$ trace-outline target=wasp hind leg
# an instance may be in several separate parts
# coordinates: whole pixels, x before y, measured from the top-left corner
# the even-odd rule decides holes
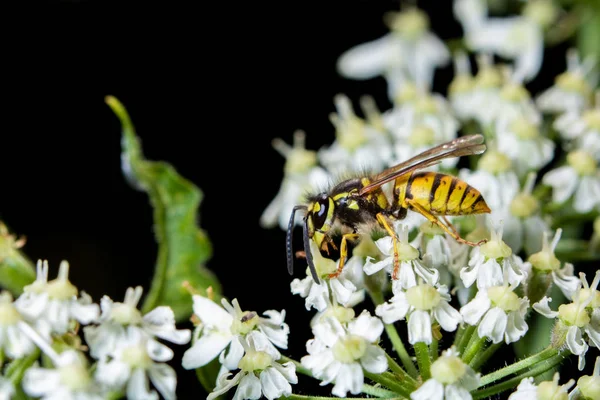
[[[426,209],[416,202],[409,199],[406,199],[407,204],[415,211],[418,212],[428,219],[431,222],[437,225],[457,241],[468,245],[473,247],[478,246],[487,242],[488,240],[484,239],[478,242],[472,242],[462,238],[459,234],[455,227],[445,218],[444,219],[449,226],[448,226],[443,223],[434,215]]]
[[[355,233],[347,233],[342,236],[340,247],[340,258],[337,270],[333,273],[328,275],[328,278],[333,279],[331,278],[336,278],[340,275],[343,270],[347,256],[348,251],[347,246],[347,240],[353,240],[358,239],[359,235]]]

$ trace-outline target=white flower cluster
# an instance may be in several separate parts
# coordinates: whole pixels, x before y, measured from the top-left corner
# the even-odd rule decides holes
[[[48,262],[39,261],[37,265],[37,277],[33,283],[24,287],[24,292],[15,301],[7,291],[0,294],[0,350],[7,359],[17,362],[33,357],[31,362],[37,359],[40,349],[50,362],[42,367],[36,363],[23,371],[22,389],[28,396],[44,399],[105,399],[120,393],[130,399],[158,399],[160,395],[149,387],[149,381],[164,399],[174,399],[177,381],[175,370],[167,364],[174,357],[174,352],[159,340],[163,340],[180,345],[190,342],[191,330],[176,330],[174,313],[169,307],[161,306],[144,315],[136,308],[143,292],[141,287],[128,289],[123,303],[114,302],[105,295],[99,305],[94,303],[89,295],[78,290],[68,279],[69,265],[65,260],[61,263],[57,278],[48,281]],[[0,386],[0,397],[8,399],[17,394],[13,375],[17,370],[9,366],[4,372]],[[84,347],[77,333],[83,325]]]
[[[536,78],[543,63],[545,33],[565,11],[549,0],[521,1],[521,14],[507,17],[491,16],[485,0],[455,0],[453,11],[465,34],[465,48],[452,53],[430,29],[427,15],[412,5],[384,16],[391,33],[348,50],[338,60],[338,72],[350,79],[369,79],[380,75],[386,78],[391,109],[380,111],[371,97],[361,98],[362,117],[354,110],[351,99],[341,93],[334,98],[336,112],[329,116],[336,133],[335,142],[316,151],[304,148],[304,132],[296,134],[293,147],[278,140],[273,144],[286,158],[284,180],[277,195],[265,211],[260,224],[288,229],[288,223],[304,224],[305,246],[319,281],[307,270],[306,277],[292,279],[291,292],[304,298],[306,309],[317,311],[310,324],[314,337],[306,342],[306,353],[295,365],[324,385],[333,384],[332,394],[342,397],[363,393],[384,397],[399,396],[412,399],[479,398],[512,389],[496,382],[514,374],[523,378],[511,398],[599,398],[598,361],[594,373],[560,386],[558,373],[552,381],[536,383],[531,379],[559,365],[567,355],[579,356],[578,368],[583,371],[588,349],[600,347],[600,270],[590,284],[583,273],[577,273],[567,250],[573,241],[586,242],[578,251],[597,256],[600,231],[600,98],[592,57],[581,60],[574,48],[567,51],[567,70],[555,78],[555,84],[540,93],[531,94],[524,85]],[[313,240],[307,215],[288,222],[294,206],[306,204],[309,213],[323,210],[302,195],[309,189],[334,202],[343,200],[328,196],[337,176],[374,176],[415,156],[426,160],[428,149],[475,131],[483,135],[487,149],[470,167],[459,166],[457,158],[445,158],[426,169],[453,175],[480,191],[492,212],[480,215],[432,215],[444,221],[445,231],[418,207],[409,207],[406,216],[386,215],[389,225],[375,231],[345,223],[335,210],[326,219],[327,230],[318,231],[329,241]],[[500,347],[518,342],[530,331],[534,313],[554,320],[546,350],[484,377],[479,371]],[[435,70],[446,66],[453,58],[455,74],[445,97],[432,91]],[[356,239],[346,260],[346,242],[338,252],[336,236],[348,233],[337,228],[348,228]],[[385,330],[400,362],[390,355],[381,335]],[[288,395],[295,378],[286,380],[278,394]],[[407,351],[396,329],[402,329],[413,351]],[[594,239],[583,236],[596,217]],[[433,188],[424,186],[418,189],[437,201]],[[223,366],[232,369],[222,352]],[[383,188],[389,205],[393,197]],[[369,312],[367,298],[376,306]],[[446,350],[437,351],[442,339]],[[243,337],[227,326],[228,333]],[[220,379],[216,392],[224,387]]]

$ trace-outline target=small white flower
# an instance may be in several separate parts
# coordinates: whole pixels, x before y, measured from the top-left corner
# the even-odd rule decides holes
[[[245,353],[239,363],[239,372],[230,379],[231,373],[220,374],[214,391],[208,395],[207,400],[215,399],[238,385],[233,399],[237,400],[248,399],[259,399],[263,396],[270,400],[290,396],[292,392],[291,384],[295,384],[298,382],[295,370],[295,365],[291,362],[282,364],[277,361],[282,357],[265,336],[253,330],[241,341]]]
[[[314,308],[318,311],[323,311],[333,301],[339,304],[351,307],[363,301],[365,296],[364,286],[361,284],[363,272],[362,271],[362,259],[352,257],[345,265],[341,273],[336,277],[327,277],[337,272],[339,262],[322,256],[315,243],[311,241],[310,246],[313,257],[313,263],[318,275],[327,279],[321,279],[317,285],[307,268],[306,272],[307,276],[303,279],[294,278],[290,285],[291,292],[305,298],[305,306],[307,310]],[[360,289],[357,285],[363,286]]]
[[[523,188],[511,201],[503,221],[504,232],[503,236],[505,241],[511,248],[514,253],[518,254],[523,248],[527,254],[532,254],[541,250],[543,233],[550,229],[548,222],[541,216],[541,209],[539,201],[532,194],[536,178],[536,173],[532,172],[528,174]]]
[[[491,239],[486,243],[473,249],[467,266],[460,271],[460,276],[465,286],[469,287],[476,282],[478,289],[483,289],[503,283],[506,275],[508,283],[512,285],[518,285],[526,279],[527,275],[521,258],[513,253],[510,247],[502,240],[503,234],[502,225],[497,230],[491,229]]]
[[[144,315],[136,308],[144,290],[139,285],[135,289],[131,287],[127,289],[123,302],[113,302],[108,296],[104,296],[100,302],[101,314],[98,320],[99,325],[94,326],[90,325],[83,328],[86,342],[90,347],[90,354],[95,358],[101,358],[112,352],[114,348],[125,335],[128,326],[139,327],[150,339],[157,338],[163,339],[176,344],[184,344],[189,342],[192,333],[188,329],[180,330],[176,329],[174,313],[169,306],[160,306]]]
[[[388,302],[378,305],[375,312],[387,325],[406,318],[408,322],[408,331],[409,343],[413,344],[420,342],[431,344],[433,337],[432,326],[436,321],[445,331],[452,332],[462,320],[460,313],[449,304],[451,300],[447,287],[443,286],[437,288],[428,284],[419,284],[404,291],[396,290],[394,295]]]
[[[549,304],[553,299],[549,297],[545,297],[533,305],[534,309],[545,317],[553,319],[557,318],[561,325],[560,326],[565,333],[565,345],[572,354],[579,356],[578,370],[582,370],[585,366],[585,355],[589,348],[588,342],[595,347],[600,347],[600,293],[597,289],[600,279],[600,270],[598,270],[591,285],[588,284],[584,273],[580,273],[580,289],[573,294],[572,302],[560,305],[557,312],[550,309]]]
[[[427,380],[415,391],[410,396],[411,400],[450,400],[455,399],[468,400],[472,399],[470,392],[478,387],[480,378],[480,374],[477,373],[460,359],[458,352],[453,348],[444,351],[440,357],[431,364],[431,378]]]
[[[552,381],[544,381],[534,385],[534,379],[530,377],[522,379],[515,391],[509,396],[508,400],[535,400],[558,399],[567,399],[569,390],[576,382],[572,379],[562,385],[558,385],[559,379],[559,373],[555,373]]]
[[[572,198],[573,200],[573,208],[580,213],[586,213],[596,208],[600,207],[600,172],[597,161],[585,150],[576,150],[567,154],[567,165],[559,167],[548,172],[543,176],[542,181],[545,184],[552,187],[552,200],[557,203],[561,204]]]
[[[258,330],[274,344],[281,348],[287,348],[287,344],[289,332],[289,326],[283,322],[285,317],[285,310],[279,312],[272,310],[265,312],[266,318],[258,316],[257,312],[249,311],[242,311],[237,300],[233,299],[231,305],[227,300],[222,299],[222,308],[205,296],[193,295],[193,306],[194,314],[200,319],[201,323],[195,333],[195,340],[191,347],[183,355],[182,364],[185,369],[193,369],[206,365],[216,357],[223,353],[222,362],[225,367],[230,370],[236,368],[243,354],[239,337],[243,337],[252,331]],[[229,347],[227,356],[223,352]]]
[[[597,357],[595,363],[592,375],[584,375],[579,378],[577,382],[577,385],[574,389],[570,394],[569,399],[579,399],[582,397],[586,399],[596,399],[600,398],[600,357]]]
[[[328,318],[312,327],[315,338],[308,341],[306,346],[309,354],[301,358],[302,365],[310,370],[316,378],[321,380],[321,386],[335,382],[332,393],[339,397],[346,397],[347,393],[358,394],[361,390],[364,380],[363,368],[372,373],[381,373],[385,371],[388,365],[384,350],[376,344],[384,328],[383,324],[380,319],[372,316],[365,310],[356,318],[344,325],[337,318]]]
[[[400,223],[395,225],[398,238],[395,250],[393,240],[389,235],[379,239],[375,243],[381,252],[385,257],[382,261],[373,262],[372,258],[368,257],[364,266],[364,270],[367,275],[371,275],[381,270],[386,270],[392,274],[392,279],[397,280],[401,288],[406,289],[416,285],[418,277],[422,278],[425,282],[435,286],[439,279],[439,272],[435,269],[427,266],[419,260],[419,250],[412,246],[408,241],[408,227]],[[395,252],[397,254],[399,263],[399,269],[395,272],[394,265]]]
[[[544,91],[536,98],[536,102],[542,111],[554,113],[559,113],[582,110],[589,105],[592,88],[596,86],[597,76],[592,76],[591,73],[596,63],[592,55],[581,62],[576,49],[570,49],[567,53],[567,71],[557,76],[554,85]]]
[[[149,341],[145,335],[139,329],[129,326],[125,337],[121,339],[114,351],[106,358],[98,362],[95,375],[95,379],[110,388],[117,390],[124,390],[128,399],[158,399],[157,393],[149,388],[149,380],[158,391],[166,400],[175,399],[175,393],[177,381],[176,373],[166,362],[173,358],[173,351],[164,346],[156,346],[157,341]]]
[[[30,337],[31,328],[27,329],[28,325],[13,303],[11,293],[3,291],[0,295],[0,350],[8,357],[12,359],[19,359],[31,353],[36,348],[34,342]]]
[[[487,216],[488,221],[495,225],[499,224],[505,217],[512,201],[520,189],[519,179],[516,173],[512,167],[512,163],[509,157],[503,153],[493,149],[489,149],[479,160],[476,171],[464,168],[459,171],[458,177],[477,189],[485,199],[491,211]]]
[[[68,350],[57,356],[55,368],[42,368],[35,366],[26,370],[22,383],[24,391],[30,396],[48,400],[54,399],[77,400],[100,400],[105,399],[107,394],[99,384],[95,381],[91,375],[84,355],[72,350]]]
[[[48,263],[39,261],[37,265],[37,274],[36,281],[29,285],[25,286],[23,294],[16,300],[15,305],[21,314],[31,320],[35,320],[35,328],[47,339],[51,333],[64,334],[71,328],[74,320],[86,325],[95,320],[99,314],[99,308],[97,304],[93,304],[90,296],[83,291],[78,298],[78,289],[68,280],[69,264],[65,261],[61,262],[57,278],[48,282]]]
[[[15,393],[16,391],[14,386],[10,379],[4,377],[0,377],[0,400],[10,400]]]
[[[390,98],[394,98],[397,92],[401,89],[404,78],[398,78],[406,76],[420,87],[432,87],[434,70],[439,67],[446,65],[450,59],[450,55],[446,46],[439,38],[429,31],[429,23],[427,15],[414,7],[401,12],[386,14],[387,23],[392,32],[376,40],[358,45],[346,51],[338,60],[338,70],[342,76],[354,79],[368,79],[382,75],[388,80],[389,94]]]
[[[567,299],[572,299],[573,295],[580,287],[580,280],[573,275],[573,265],[567,262],[561,269],[561,263],[555,255],[554,251],[560,239],[563,230],[559,228],[556,232],[550,244],[547,231],[543,233],[543,245],[542,250],[528,257],[528,262],[535,271],[539,273],[550,273],[552,278],[552,282],[560,289]]]
[[[478,325],[477,333],[481,338],[486,337],[490,339],[495,343],[499,343],[504,340],[507,344],[515,342],[525,335],[528,329],[528,325],[525,319],[529,305],[529,301],[527,297],[521,298],[514,292],[516,285],[508,286],[506,280],[502,286],[493,286],[480,289],[472,300],[467,304],[460,308],[460,312],[465,322],[473,326]]]
[[[336,129],[336,140],[329,146],[324,146],[318,150],[318,159],[332,176],[337,176],[349,171],[362,172],[366,170],[373,171],[380,171],[388,165],[392,158],[391,145],[387,132],[382,130],[358,117],[354,112],[350,99],[344,95],[340,94],[334,97],[334,101],[337,113],[332,113],[329,118]]]
[[[475,84],[475,80],[472,74],[469,59],[466,53],[458,50],[454,56],[454,76],[448,88],[448,99],[455,114],[460,120],[465,121],[472,117],[476,108],[473,95]]]
[[[293,207],[300,203],[304,200],[305,191],[317,187],[325,186],[329,180],[329,175],[323,168],[318,165],[317,152],[305,149],[305,133],[299,130],[294,133],[294,141],[291,147],[280,139],[273,139],[273,146],[286,160],[284,168],[284,176],[278,192],[260,216],[260,226],[270,228],[278,225],[282,229],[286,231]],[[298,215],[295,220],[295,224],[300,224],[302,218]]]
[[[497,121],[496,130],[498,150],[504,153],[511,159],[513,168],[519,176],[524,176],[529,172],[533,170],[538,170],[547,165],[554,158],[555,142],[541,135],[539,125],[530,121],[523,116],[517,116],[509,119],[501,119]]]

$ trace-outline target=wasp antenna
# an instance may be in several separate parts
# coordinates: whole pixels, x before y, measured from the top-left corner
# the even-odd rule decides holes
[[[305,206],[294,206],[291,215],[288,226],[286,237],[286,242],[287,264],[287,268],[290,275],[294,274],[293,273],[293,253],[292,236],[295,220],[295,214],[297,210],[302,209],[306,210],[308,208]]]
[[[312,276],[316,284],[320,284],[320,282],[316,270],[314,263],[310,246],[310,238],[308,232],[308,224],[305,220],[303,227],[303,238],[305,251],[306,255],[306,259]]]

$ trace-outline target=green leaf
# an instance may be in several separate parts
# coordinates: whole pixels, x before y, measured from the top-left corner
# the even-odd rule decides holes
[[[0,220],[0,286],[5,289],[11,292],[15,297],[19,295],[23,292],[23,287],[32,283],[35,279],[35,268],[33,264],[19,249],[24,243],[24,239],[17,239],[14,235],[10,234],[6,226]]]
[[[151,286],[143,304],[142,311],[147,312],[160,305],[166,305],[172,308],[178,321],[188,320],[192,313],[192,298],[184,283],[188,282],[193,289],[206,296],[208,288],[212,288],[215,298],[219,298],[222,290],[216,276],[203,265],[212,256],[212,246],[206,233],[197,225],[198,217],[198,210],[203,194],[195,185],[178,174],[176,170],[167,162],[146,160],[143,156],[140,141],[125,107],[115,97],[107,96],[106,102],[121,121],[122,129],[122,166],[125,177],[134,187],[147,193],[154,211],[154,230],[159,248],[157,261]]]

